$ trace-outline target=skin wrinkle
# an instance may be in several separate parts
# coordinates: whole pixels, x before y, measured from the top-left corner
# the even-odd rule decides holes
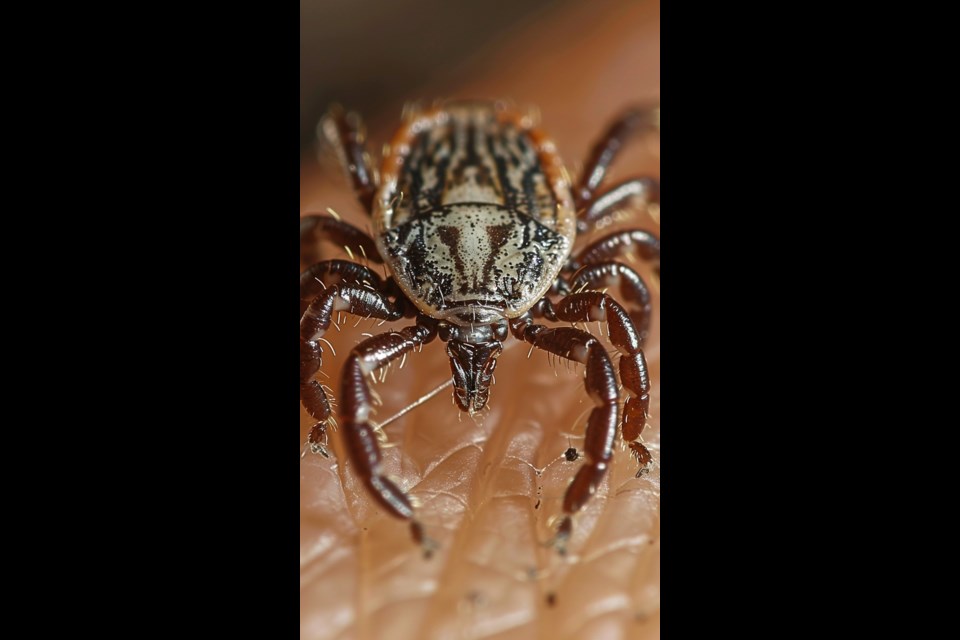
[[[442,545],[431,560],[424,561],[410,540],[407,525],[378,509],[351,471],[337,430],[329,432],[330,459],[308,453],[301,464],[301,638],[562,638],[591,637],[659,638],[659,532],[660,300],[658,284],[643,263],[624,259],[648,282],[653,299],[652,332],[644,347],[652,383],[649,425],[642,435],[655,460],[649,474],[635,479],[636,464],[618,440],[610,473],[577,518],[566,559],[546,546],[565,491],[583,460],[568,463],[561,456],[571,446],[582,452],[585,421],[592,406],[583,388],[583,369],[546,354],[527,357],[528,349],[511,337],[505,343],[487,411],[477,420],[464,419],[450,400],[450,388],[383,429],[393,446],[383,451],[383,469],[421,504],[418,510],[428,533]],[[423,96],[510,96],[536,103],[544,114],[543,129],[553,137],[574,178],[596,136],[624,106],[658,94],[658,16],[647,7],[612,7],[601,2],[598,8],[569,8],[564,15],[543,22],[523,38],[532,44],[570,35],[568,49],[547,63],[543,55],[528,57],[523,64],[506,65],[487,55],[488,73],[470,73],[466,83],[419,91]],[[386,419],[450,377],[449,361],[439,340],[411,352],[402,370],[394,366],[384,382],[370,385],[384,400],[372,417]],[[333,207],[346,221],[368,230],[370,226],[337,167],[319,167],[310,155],[301,170],[301,212],[317,213]],[[342,316],[340,330],[326,333],[339,355],[325,352],[320,381],[333,387],[332,405],[340,399],[340,366],[363,333],[375,334],[410,323],[387,324]],[[619,155],[604,186],[635,176],[659,174],[657,158],[638,142]],[[369,122],[371,150],[388,140],[399,121],[399,108]],[[643,214],[613,222],[592,239],[619,228],[638,227],[659,233],[659,227]],[[577,35],[588,14],[595,27],[589,38]],[[595,324],[616,369],[619,356]],[[313,421],[302,412],[299,446]],[[515,61],[520,45],[507,44],[503,55]],[[347,257],[324,246],[324,258]],[[556,594],[555,606],[547,606],[546,593]],[[643,71],[651,55],[653,73]]]

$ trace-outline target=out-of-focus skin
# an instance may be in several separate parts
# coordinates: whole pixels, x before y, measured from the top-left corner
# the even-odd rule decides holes
[[[655,458],[649,474],[636,479],[637,462],[622,447],[599,491],[577,517],[566,557],[548,545],[565,491],[582,461],[568,462],[563,455],[569,446],[581,449],[586,417],[593,405],[583,390],[583,368],[546,356],[509,337],[498,365],[487,412],[476,420],[458,412],[449,388],[386,428],[385,468],[419,504],[418,516],[440,549],[427,561],[410,538],[409,526],[378,508],[349,468],[339,433],[331,433],[331,458],[308,454],[301,459],[301,638],[659,638],[660,362],[659,285],[649,268],[634,265],[654,290],[654,320],[645,351],[653,385],[649,424],[642,437]],[[573,3],[515,33],[479,59],[459,81],[423,89],[421,98],[505,98],[539,107],[543,124],[574,177],[603,128],[627,105],[659,101],[659,3]],[[384,402],[373,417],[380,422],[451,378],[443,343],[437,340],[407,358],[402,370],[392,366],[383,384],[373,386]],[[369,224],[335,161],[306,156],[301,169],[301,213],[320,213],[330,206],[348,221],[369,230]],[[339,370],[349,349],[364,337],[389,327],[345,317],[340,330],[326,333],[338,355],[326,351],[323,369],[336,399],[339,394]],[[659,138],[638,139],[616,159],[605,185],[633,175],[659,175]],[[369,120],[369,150],[376,157],[401,117],[399,110]],[[642,211],[616,225],[659,231],[659,225]],[[313,421],[301,410],[300,446]],[[578,247],[594,236],[581,236]],[[328,246],[326,256],[340,257]]]

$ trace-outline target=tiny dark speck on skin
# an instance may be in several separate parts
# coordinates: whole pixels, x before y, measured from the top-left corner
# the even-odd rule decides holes
[[[578,453],[576,448],[571,447],[566,450],[565,455],[566,460],[572,462],[578,460]]]
[[[555,606],[556,602],[556,594],[550,591],[546,596],[546,604],[551,607]]]
[[[541,501],[542,500],[538,499],[537,503],[536,503],[534,508],[537,509],[538,509],[541,503]]]

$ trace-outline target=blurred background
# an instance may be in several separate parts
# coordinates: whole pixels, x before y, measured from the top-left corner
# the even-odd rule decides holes
[[[404,0],[301,0],[300,29],[300,125],[301,145],[312,144],[314,126],[328,104],[339,100],[366,114],[375,114],[382,109],[392,107],[404,96],[421,97],[424,85],[429,82],[442,84],[454,80],[458,72],[469,73],[470,61],[479,62],[512,32],[522,30],[542,16],[574,0]]]
[[[610,110],[624,95],[636,99],[659,99],[659,0],[638,0],[458,0],[300,0],[300,143],[305,152],[315,143],[315,124],[329,104],[336,101],[361,112],[370,123],[381,124],[385,114],[395,122],[405,101],[457,96],[465,91],[476,92],[472,97],[508,98],[540,105],[558,103],[574,106],[585,100]]]
[[[403,524],[375,509],[346,466],[339,432],[330,434],[333,457],[307,456],[301,460],[301,638],[500,638],[658,638],[660,605],[659,432],[659,295],[657,287],[653,333],[645,348],[653,385],[650,421],[644,438],[656,461],[651,473],[638,480],[630,454],[619,450],[609,478],[577,519],[571,554],[563,559],[544,542],[550,537],[560,502],[577,466],[562,459],[567,447],[583,448],[583,418],[591,406],[583,390],[582,369],[551,364],[545,356],[505,345],[488,413],[479,422],[460,416],[444,393],[385,428],[384,466],[422,505],[421,518],[442,549],[425,563]],[[660,102],[660,20],[658,0],[403,0],[301,0],[300,45],[300,215],[333,209],[360,228],[371,228],[335,160],[317,152],[315,125],[329,104],[336,101],[362,114],[368,126],[369,150],[377,167],[380,148],[396,128],[404,102],[446,98],[493,98],[534,106],[572,174],[577,176],[589,149],[610,121],[629,104]],[[376,388],[384,403],[378,415],[387,417],[451,377],[442,343],[432,343]],[[619,156],[609,175],[610,182],[636,175],[660,176],[658,139],[638,141]],[[328,333],[339,355],[324,356],[324,369],[335,389],[345,353],[368,332],[380,332],[371,321]],[[659,224],[641,213],[622,223],[659,232]],[[313,422],[301,409],[300,445]]]

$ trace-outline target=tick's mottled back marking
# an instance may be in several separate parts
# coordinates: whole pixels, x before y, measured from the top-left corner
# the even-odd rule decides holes
[[[575,216],[568,182],[552,143],[519,114],[499,109],[490,104],[462,103],[447,106],[415,116],[398,133],[384,159],[382,185],[374,204],[378,246],[404,291],[426,314],[460,324],[516,317],[528,310],[551,286],[569,253],[575,234]]]

